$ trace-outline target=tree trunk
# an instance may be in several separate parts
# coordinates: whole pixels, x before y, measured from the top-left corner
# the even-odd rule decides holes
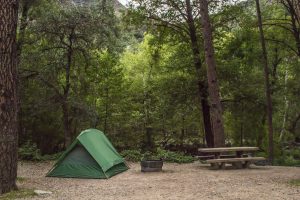
[[[68,104],[69,103],[65,102],[63,103],[62,104],[63,117],[64,133],[64,146],[65,148],[69,146],[71,143],[71,129],[69,117],[69,111]]]
[[[207,143],[208,147],[212,147],[214,146],[213,141],[213,135],[211,126],[210,111],[210,107],[208,101],[207,89],[206,85],[201,79],[201,73],[200,71],[202,67],[202,63],[200,55],[200,48],[198,42],[197,33],[195,25],[195,21],[193,16],[193,12],[190,0],[186,0],[187,16],[187,21],[189,29],[190,42],[193,54],[194,61],[194,65],[196,70],[197,75],[199,92],[198,92],[201,102],[203,121],[204,126],[206,143]]]
[[[17,166],[17,150],[18,144],[17,125],[17,92],[16,88],[17,80],[17,64],[16,33],[18,17],[18,0],[0,0],[0,128],[0,194],[6,193],[16,188]]]
[[[108,128],[108,118],[109,112],[108,114],[109,110],[109,91],[108,80],[106,80],[105,97],[105,109],[104,124],[104,133],[106,133]]]
[[[260,130],[257,137],[257,142],[256,144],[258,148],[262,150],[263,148],[263,143],[264,135]],[[265,127],[266,121],[266,113],[264,113],[264,115],[262,117],[261,121],[262,127]]]
[[[284,91],[284,100],[285,104],[284,109],[284,113],[282,121],[282,127],[280,133],[279,141],[283,141],[284,135],[286,132],[286,123],[288,115],[289,103],[287,96],[287,87],[288,75],[288,71],[287,66],[285,70],[285,74]]]
[[[19,8],[22,8],[22,11],[20,21],[18,35],[17,48],[18,64],[20,63],[20,59],[22,51],[23,43],[24,45],[25,33],[28,24],[27,19],[28,21],[28,14],[31,6],[31,2],[29,1],[24,1],[22,6]]]
[[[183,151],[184,144],[185,132],[186,132],[185,129],[185,117],[183,113],[182,118],[182,125],[181,129],[180,142],[180,147]]]
[[[71,143],[71,128],[69,112],[69,96],[71,83],[70,82],[70,74],[72,62],[73,52],[73,39],[74,29],[73,31],[69,36],[69,47],[67,53],[67,62],[65,70],[65,81],[64,92],[62,102],[63,119],[64,125],[64,133],[65,147],[69,146]]]
[[[214,147],[220,147],[225,146],[225,138],[223,122],[222,112],[222,107],[220,99],[218,80],[217,81],[216,65],[214,51],[212,32],[212,29],[209,17],[208,3],[207,0],[200,0],[200,11],[202,24],[204,43],[206,63],[207,65],[208,89],[209,93],[211,118],[214,136]]]
[[[27,0],[28,1],[23,1],[22,10],[19,27],[18,33],[17,48],[17,64],[20,69],[20,67],[22,50],[25,38],[25,33],[28,23],[27,24],[29,9],[30,11],[31,2]],[[18,77],[17,80],[19,81],[17,84],[17,90],[18,110],[18,135],[21,139],[24,133],[23,129],[23,120],[21,102],[21,91],[24,91],[20,88],[21,84],[21,76],[20,72],[17,73]]]
[[[203,119],[204,123],[205,135],[205,139],[208,147],[214,147],[214,136],[212,130],[211,124],[210,109],[209,103],[207,97],[207,95],[204,99],[203,97],[201,101],[202,109]]]
[[[271,90],[270,86],[269,73],[268,60],[266,47],[264,34],[263,29],[261,13],[259,0],[256,0],[257,13],[258,21],[258,25],[260,32],[260,37],[262,48],[262,60],[264,67],[265,87],[266,96],[267,102],[266,101],[267,107],[267,112],[269,140],[269,160],[272,165],[274,156],[273,147],[274,146],[273,141],[273,131],[272,112],[272,107]]]

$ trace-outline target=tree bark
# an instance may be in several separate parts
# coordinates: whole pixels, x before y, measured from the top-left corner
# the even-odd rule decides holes
[[[17,149],[18,145],[17,124],[17,91],[16,87],[17,81],[17,56],[16,35],[18,16],[18,0],[0,0],[0,128],[0,194],[6,193],[16,188],[17,166]]]
[[[65,148],[69,146],[71,143],[71,129],[69,117],[69,111],[68,104],[69,103],[65,102],[60,106],[62,106],[63,116],[64,133],[64,146]]]
[[[208,147],[212,147],[214,146],[213,139],[213,135],[211,126],[210,111],[210,107],[208,101],[207,88],[205,83],[201,79],[201,73],[200,71],[202,67],[202,61],[200,55],[200,48],[198,43],[197,32],[193,15],[193,12],[190,0],[186,0],[187,23],[188,24],[190,41],[191,46],[193,54],[194,64],[196,70],[198,82],[198,87],[199,91],[198,92],[201,102],[202,113],[206,142]]]
[[[214,136],[214,147],[220,147],[225,146],[225,138],[223,121],[222,112],[222,107],[220,99],[218,80],[217,79],[216,65],[212,33],[212,29],[209,16],[208,4],[207,0],[200,0],[200,10],[202,25],[203,35],[204,41],[205,55],[207,67],[208,86],[210,105],[211,118]]]
[[[205,134],[205,139],[208,147],[214,147],[214,136],[212,130],[211,123],[210,110],[210,106],[209,104],[207,94],[206,97],[202,97],[201,103],[202,109],[203,118]]]
[[[70,82],[70,76],[73,54],[73,44],[74,34],[74,30],[72,30],[72,32],[69,36],[68,41],[69,39],[69,45],[67,53],[67,63],[65,69],[65,79],[64,92],[62,102],[63,117],[64,127],[64,133],[65,145],[66,147],[70,145],[72,141],[71,132],[71,121],[69,117],[69,96],[71,83]]]
[[[269,144],[269,160],[271,164],[273,164],[274,154],[273,134],[273,130],[272,113],[272,105],[271,90],[270,86],[269,73],[268,60],[266,46],[263,28],[262,22],[262,18],[261,13],[259,0],[256,0],[257,13],[258,21],[258,25],[260,33],[260,37],[262,49],[262,60],[264,67],[265,88],[266,95],[267,113],[268,126]]]

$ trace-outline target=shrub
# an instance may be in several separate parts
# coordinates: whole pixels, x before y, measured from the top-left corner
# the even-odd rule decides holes
[[[120,153],[122,157],[124,157],[126,160],[134,162],[137,162],[141,160],[143,156],[140,151],[136,150],[125,150]]]
[[[20,160],[34,161],[38,161],[55,160],[59,158],[59,156],[63,153],[58,153],[50,155],[43,155],[42,157],[40,150],[38,149],[36,144],[29,140],[30,141],[28,141],[18,149],[18,156]]]
[[[275,159],[275,163],[276,165],[287,166],[300,166],[300,162],[299,160],[295,160],[293,156],[289,155],[287,156],[283,156],[277,159]]]
[[[61,156],[63,152],[58,153],[49,155],[43,155],[41,160],[56,160]]]
[[[294,159],[300,160],[300,149],[295,149],[291,151],[291,155],[295,158]]]
[[[29,140],[30,141],[28,141],[20,147],[18,151],[18,155],[19,159],[23,160],[27,160],[36,161],[42,160],[42,157],[39,149],[38,149],[36,144]]]
[[[157,160],[161,159],[167,162],[178,163],[191,163],[195,161],[195,160],[196,159],[191,156],[187,156],[183,153],[179,152],[175,152],[169,151],[162,149],[156,149],[158,150],[154,153],[150,152],[146,152],[143,154],[136,150],[126,150],[122,152],[121,153],[121,154],[126,160],[136,162],[146,159],[151,160]]]
[[[158,149],[157,153],[157,157],[162,159],[167,162],[180,163],[191,163],[195,161],[195,158],[191,156],[188,156],[181,152],[177,152],[169,151],[162,149]]]

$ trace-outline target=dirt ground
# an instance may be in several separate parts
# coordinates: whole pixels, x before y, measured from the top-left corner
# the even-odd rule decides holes
[[[164,171],[160,173],[141,173],[139,164],[133,163],[129,164],[131,168],[126,172],[118,175],[108,180],[61,179],[57,178],[46,178],[45,175],[51,167],[53,163],[25,163],[23,162],[19,164],[19,172],[18,176],[23,180],[18,186],[22,188],[30,188],[54,192],[50,195],[34,197],[30,199],[59,200],[167,200],[165,199],[174,200],[221,200],[239,200],[237,199],[246,200],[300,200],[300,187],[290,185],[289,181],[293,179],[300,179],[300,168],[276,167],[259,167],[253,166],[249,169],[233,170],[234,169],[218,170],[211,170],[205,165],[196,162],[192,164],[185,164],[181,165],[168,163],[164,165]]]

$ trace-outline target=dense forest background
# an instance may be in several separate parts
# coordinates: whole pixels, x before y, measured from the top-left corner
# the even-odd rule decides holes
[[[19,124],[19,143],[22,150],[33,146],[43,154],[53,154],[61,151],[84,129],[97,128],[106,134],[118,150],[142,150],[149,146],[195,154],[198,147],[207,145],[209,132],[206,119],[207,105],[206,72],[198,4],[192,0],[181,1],[173,0],[134,0],[126,7],[115,1],[69,1],[47,0],[22,0],[20,5],[18,39],[19,84],[18,93],[20,101]],[[268,143],[266,106],[262,57],[256,13],[255,1],[214,1],[210,3],[216,57],[225,128],[226,146],[258,146],[265,155]],[[300,141],[300,66],[300,2],[295,0],[284,0],[272,1],[262,0],[261,6],[270,70],[273,111],[275,154],[278,163],[295,163],[300,157],[299,145]],[[195,67],[194,43],[200,48],[200,68]],[[193,32],[197,41],[191,40]]]

